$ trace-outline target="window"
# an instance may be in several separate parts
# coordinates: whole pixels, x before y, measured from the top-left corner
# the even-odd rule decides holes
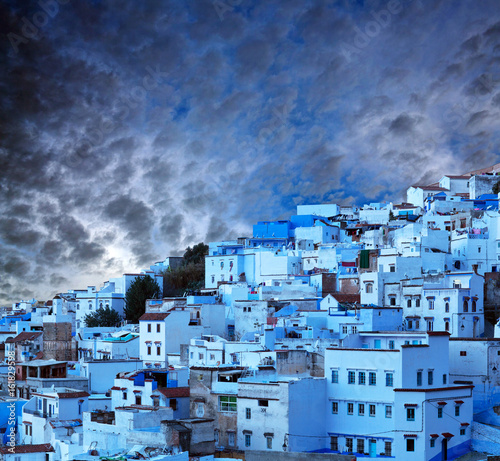
[[[429,370],[428,373],[428,385],[433,385],[433,370]]]
[[[455,416],[460,416],[460,407],[461,406],[457,405],[455,407]]]
[[[471,308],[472,312],[476,312],[476,301],[474,298],[472,301]]]
[[[468,300],[464,299],[463,304],[463,312],[466,312],[464,313],[468,312]]]
[[[433,331],[433,322],[432,320],[428,320],[427,323],[427,331]]]
[[[159,323],[157,323],[156,328],[157,333],[160,333],[161,331],[161,324]]]
[[[245,412],[246,418],[247,419],[251,419],[251,408],[246,408]]]
[[[157,346],[157,355],[160,356],[161,354],[161,346]]]
[[[465,351],[460,351],[460,356],[467,356],[467,352]]]
[[[348,384],[355,384],[355,372],[353,371],[349,371],[348,374]]]
[[[258,400],[258,405],[262,407],[268,407],[268,400]]]
[[[406,409],[407,415],[407,421],[415,421],[415,408],[408,408]]]
[[[406,441],[406,451],[409,452],[414,452],[415,450],[415,440],[412,438],[407,438]]]
[[[228,445],[230,446],[234,446],[235,444],[235,433],[233,432],[228,432]]]
[[[353,438],[347,437],[346,438],[346,448],[348,453],[352,453],[353,451]]]
[[[449,331],[449,321],[445,321],[445,331]]]
[[[358,415],[360,416],[364,416],[364,411],[365,413],[364,406],[365,408],[364,404],[360,404],[362,403],[358,404]]]
[[[219,411],[224,412],[236,412],[237,410],[237,398],[232,396],[219,396]]]
[[[267,438],[266,436],[266,443],[267,449],[272,449],[272,439],[273,441],[272,437],[268,436]]]
[[[396,297],[393,297],[393,296],[389,298],[389,300],[390,302],[389,301],[390,306],[396,306]]]
[[[386,387],[393,387],[393,373],[386,373]]]
[[[211,275],[211,282],[212,284],[215,283],[215,275]]]
[[[358,375],[358,384],[363,385],[367,384],[366,383],[366,373],[364,372],[359,372]]]
[[[348,403],[347,408],[347,414],[349,415],[353,415],[354,408],[354,404],[352,403]]]
[[[173,411],[176,411],[177,409],[177,399],[169,399],[169,407],[172,408]]]
[[[374,372],[370,372],[369,375],[369,385],[376,385],[376,373]]]
[[[363,454],[364,453],[364,449],[365,443],[364,439],[357,439],[357,453]]]
[[[443,384],[446,385],[447,383],[447,374],[443,374]]]
[[[250,447],[251,445],[251,435],[249,434],[245,434],[245,447]]]
[[[338,451],[338,437],[336,436],[331,436],[330,439],[330,449],[333,451]]]
[[[380,349],[381,347],[381,341],[380,339],[376,339],[375,341],[374,339],[374,348],[376,349]]]
[[[123,392],[122,396],[123,400],[127,400],[127,392]]]
[[[385,417],[388,418],[392,418],[392,406],[388,405],[386,406],[385,407]]]
[[[149,334],[152,330],[152,324],[150,323],[148,323],[147,327],[147,331]]]
[[[417,297],[415,301],[415,307],[420,307],[420,297]]]
[[[428,302],[428,308],[431,310],[435,309],[434,308],[434,299],[429,299]]]
[[[443,407],[439,407],[438,410],[438,418],[442,418],[443,416]]]
[[[408,328],[409,330],[413,329],[413,324],[412,320],[408,320],[407,325],[408,323]]]
[[[390,340],[389,343],[389,349],[391,350],[395,349],[395,344],[394,340]]]
[[[147,348],[147,355],[151,355],[151,346],[148,345]]]
[[[373,293],[373,284],[371,283],[366,283],[366,293]]]
[[[390,272],[396,272],[396,268],[394,264],[392,264],[388,267],[390,268]]]
[[[347,334],[348,332],[348,327],[347,325],[343,325],[342,328],[342,332],[343,334]]]
[[[369,416],[374,417],[376,414],[376,405],[372,404],[370,404],[369,407]]]
[[[392,442],[388,441],[385,441],[385,455],[388,456],[392,456]]]
[[[332,370],[332,383],[338,383],[338,370]]]
[[[338,414],[338,402],[332,402],[332,414]]]
[[[351,326],[351,332],[352,334],[356,334],[357,332],[357,326]]]
[[[135,404],[137,405],[141,405],[142,403],[142,399],[141,395],[135,395]]]
[[[461,436],[465,436],[466,434],[466,430],[465,428],[461,428],[460,430],[460,434]]]
[[[430,441],[430,446],[431,448],[435,447],[435,438],[431,438]]]
[[[449,302],[446,302],[445,305],[445,312],[449,312]]]

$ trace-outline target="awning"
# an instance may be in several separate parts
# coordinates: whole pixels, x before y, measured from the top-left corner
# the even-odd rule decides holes
[[[454,437],[454,435],[448,432],[444,432],[446,433],[442,433],[442,436],[446,438],[450,438]]]

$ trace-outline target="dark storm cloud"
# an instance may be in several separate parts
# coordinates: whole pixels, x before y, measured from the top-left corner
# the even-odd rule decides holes
[[[473,2],[404,2],[382,22],[389,2],[308,1],[228,2],[222,11],[212,0],[188,2],[67,2],[32,39],[23,36],[23,24],[41,9],[36,0],[25,2],[4,1],[0,6],[0,28],[5,34],[0,42],[0,268],[2,300],[15,300],[38,288],[44,297],[53,294],[47,285],[80,285],[83,272],[96,284],[123,271],[137,270],[202,240],[218,240],[250,232],[253,221],[292,214],[296,204],[329,200],[361,203],[389,198],[397,201],[408,184],[436,181],[443,172],[455,173],[496,162],[500,139],[494,122],[500,116],[499,89],[500,15],[495,1]],[[32,273],[47,272],[44,282],[34,286]],[[23,39],[13,47],[11,33]]]

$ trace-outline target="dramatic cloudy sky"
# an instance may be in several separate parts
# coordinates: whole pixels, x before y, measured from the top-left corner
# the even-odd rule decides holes
[[[442,173],[458,173],[498,163],[500,95],[500,10],[497,0],[432,1],[211,0],[117,1],[2,1],[0,9],[0,304],[31,297],[43,300],[62,290],[100,284],[110,277],[142,268],[169,255],[180,255],[188,245],[250,234],[252,222],[289,216],[297,204],[325,202],[346,203],[387,200],[401,201],[408,184],[437,181]]]

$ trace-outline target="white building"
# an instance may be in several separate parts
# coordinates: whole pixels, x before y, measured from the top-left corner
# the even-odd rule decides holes
[[[237,410],[237,445],[240,450],[256,450],[280,452],[284,451],[295,452],[311,451],[321,446],[324,442],[325,415],[324,406],[326,399],[325,378],[308,378],[294,379],[280,378],[274,382],[270,382],[266,379],[261,380],[257,377],[240,379],[238,383]]]
[[[344,453],[366,453],[373,457],[383,454],[403,460],[432,460],[442,456],[446,459],[451,459],[469,451],[471,438],[470,425],[472,421],[472,385],[454,386],[449,384],[448,345],[449,333],[426,333],[426,344],[412,344],[412,335],[377,334],[371,338],[368,333],[363,337],[369,348],[330,348],[325,353],[325,371],[329,376],[327,387],[328,408],[326,425],[332,451]]]

